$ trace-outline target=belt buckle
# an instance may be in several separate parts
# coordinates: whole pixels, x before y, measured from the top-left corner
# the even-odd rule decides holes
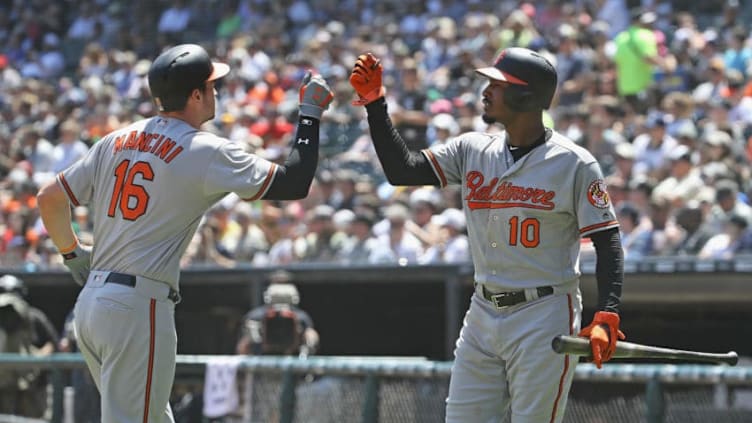
[[[502,305],[501,302],[503,300],[507,297],[511,295],[511,293],[505,292],[500,292],[502,293],[493,294],[490,296],[491,300],[495,306],[496,308],[501,309],[507,307],[509,306],[507,305]]]

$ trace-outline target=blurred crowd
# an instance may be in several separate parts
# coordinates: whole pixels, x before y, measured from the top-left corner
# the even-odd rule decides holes
[[[299,82],[308,67],[322,74],[337,94],[322,122],[321,163],[309,196],[304,200],[281,203],[266,201],[247,203],[229,195],[206,215],[183,260],[183,266],[284,265],[295,262],[412,264],[466,262],[469,252],[459,189],[393,187],[385,181],[371,144],[363,108],[350,105],[354,94],[346,79],[358,53],[372,51],[382,60],[391,118],[411,149],[422,149],[468,131],[498,131],[479,119],[479,94],[485,82],[473,69],[490,64],[501,49],[515,45],[534,49],[553,60],[559,75],[558,93],[546,123],[588,149],[602,162],[610,195],[618,211],[627,260],[659,255],[689,255],[704,258],[729,258],[752,250],[752,180],[749,163],[752,156],[752,42],[749,3],[733,0],[711,2],[630,0],[530,1],[440,0],[418,1],[370,0],[189,0],[121,1],[22,0],[0,2],[0,192],[0,266],[30,271],[62,268],[60,258],[40,222],[34,196],[39,186],[85,154],[89,147],[109,131],[155,113],[145,77],[152,59],[166,46],[187,42],[199,43],[233,70],[220,84],[216,117],[205,127],[272,161],[284,161],[295,128]],[[85,206],[73,211],[75,229],[84,243],[92,242],[90,212]]]

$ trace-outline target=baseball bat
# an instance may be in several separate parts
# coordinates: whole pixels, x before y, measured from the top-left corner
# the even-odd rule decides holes
[[[616,348],[613,358],[643,358],[673,360],[682,360],[714,364],[727,364],[732,366],[736,365],[738,361],[738,357],[737,353],[732,351],[727,353],[713,353],[673,349],[621,341],[617,341]],[[558,335],[552,339],[552,348],[556,353],[592,357],[592,353],[590,343],[588,338],[564,335]]]

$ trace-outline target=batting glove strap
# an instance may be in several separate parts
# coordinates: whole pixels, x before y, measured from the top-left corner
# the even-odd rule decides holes
[[[323,78],[319,75],[313,75],[309,70],[306,74],[299,92],[299,111],[301,116],[305,116],[321,120],[320,119],[324,111],[328,108],[334,97],[333,93]]]

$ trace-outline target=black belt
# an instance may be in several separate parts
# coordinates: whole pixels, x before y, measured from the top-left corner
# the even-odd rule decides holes
[[[496,293],[492,293],[486,290],[485,285],[481,285],[483,297],[494,304],[498,308],[512,306],[527,301],[524,290]],[[553,294],[554,290],[552,286],[544,286],[542,287],[537,287],[536,290],[539,298]]]
[[[136,286],[137,277],[133,275],[111,272],[105,281],[105,283],[114,283],[127,286],[134,287]],[[168,298],[176,304],[181,301],[181,296],[177,291],[170,287],[169,290]]]

